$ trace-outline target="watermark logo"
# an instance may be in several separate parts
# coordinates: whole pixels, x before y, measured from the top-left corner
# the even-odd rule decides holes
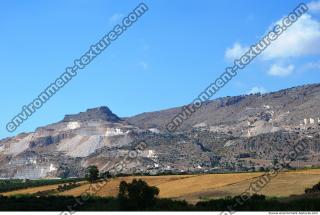
[[[275,25],[273,29],[266,34],[259,42],[251,46],[251,48],[242,56],[238,59],[235,60],[233,65],[226,68],[224,72],[202,92],[194,99],[192,103],[182,108],[181,112],[174,116],[166,126],[166,128],[170,133],[175,131],[198,110],[202,107],[204,103],[208,102],[211,97],[213,96],[236,76],[238,71],[243,69],[247,66],[258,56],[262,53],[276,40],[293,24],[305,13],[308,11],[308,5],[302,3],[297,7],[286,17],[282,19],[282,23]]]
[[[65,72],[52,83],[43,91],[29,104],[22,107],[22,111],[12,118],[10,122],[7,123],[6,128],[8,132],[13,132],[25,121],[29,118],[39,109],[60,90],[76,76],[77,76],[78,72],[83,69],[88,65],[98,56],[104,51],[116,40],[130,27],[142,17],[149,9],[147,5],[143,3],[141,3],[130,13],[122,20],[121,24],[116,25],[113,29],[101,38],[97,43],[92,45],[86,53],[79,58],[74,60],[74,64],[71,66],[66,68]]]

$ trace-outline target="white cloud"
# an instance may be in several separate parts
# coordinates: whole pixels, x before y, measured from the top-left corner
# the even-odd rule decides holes
[[[268,74],[272,76],[284,77],[289,75],[293,73],[295,66],[291,64],[287,66],[283,66],[278,64],[273,64],[270,69],[269,68]]]
[[[309,9],[310,12],[316,12],[314,13],[319,12],[320,12],[320,1],[313,1],[307,4],[307,5]]]
[[[291,26],[275,41],[262,53],[262,59],[265,60],[283,59],[286,58],[306,56],[316,55],[320,54],[320,22],[308,14],[303,14],[298,20],[298,21]],[[226,59],[233,59],[238,58],[247,51],[249,47],[243,44],[237,42],[231,48],[227,48],[225,55]],[[309,3],[309,7],[313,10],[320,9],[320,0],[316,2]],[[272,27],[276,24],[280,24],[282,21],[282,19],[274,23]]]
[[[263,59],[267,60],[272,59],[295,57],[320,54],[320,22],[314,19],[308,14],[305,14],[300,17],[300,19],[289,28],[275,41],[267,48],[263,54]],[[276,22],[280,24],[280,21]]]
[[[239,59],[239,58],[249,50],[249,47],[242,46],[240,43],[236,42],[233,46],[234,47],[228,48],[227,49],[225,53],[225,58],[231,60]]]
[[[120,20],[123,16],[123,14],[117,13],[113,14],[109,19],[109,23],[111,24],[114,24]]]
[[[320,55],[320,21],[315,17],[317,17],[315,13],[320,12],[320,0],[316,0],[308,3],[309,10],[308,13],[304,14],[292,25],[285,31],[282,34],[277,40],[272,42],[270,46],[261,54],[260,60],[271,63],[270,68],[267,72],[269,75],[274,76],[283,77],[291,75],[296,70],[320,70],[320,62],[310,62],[296,68],[293,64],[289,64],[292,60],[296,60],[300,57],[308,57]],[[249,48],[248,44],[243,44],[236,42],[232,46],[227,48],[225,52],[225,59],[234,60],[240,58]],[[273,24],[268,31],[272,29],[277,24],[281,24],[283,18]],[[283,64],[283,62],[287,62],[287,64]]]
[[[254,94],[261,93],[262,94],[267,93],[267,90],[263,87],[256,87],[258,86],[254,87],[246,94]]]

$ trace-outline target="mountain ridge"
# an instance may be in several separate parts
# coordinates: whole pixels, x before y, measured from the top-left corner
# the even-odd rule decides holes
[[[290,152],[292,146],[298,139],[308,144],[309,148],[298,157],[299,163],[292,162],[292,166],[301,166],[320,165],[320,108],[320,84],[310,84],[269,93],[245,95],[219,98],[207,102],[175,132],[169,133],[163,126],[181,111],[181,107],[140,114],[132,117],[119,117],[106,106],[95,108],[76,114],[66,115],[62,121],[40,127],[33,132],[20,134],[14,137],[4,139],[0,141],[0,178],[37,178],[60,177],[83,177],[86,166],[95,165],[102,171],[107,171],[106,166],[115,165],[120,162],[142,141],[146,143],[147,148],[141,150],[133,162],[128,164],[121,170],[112,174],[126,173],[155,174],[167,172],[175,174],[183,172],[203,172],[250,171],[261,168],[268,168],[274,159],[279,159],[285,154]]]

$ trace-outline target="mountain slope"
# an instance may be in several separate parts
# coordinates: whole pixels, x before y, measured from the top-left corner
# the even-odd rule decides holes
[[[246,120],[252,116],[255,116],[261,113],[274,112],[273,116],[273,120],[284,126],[296,126],[303,122],[305,118],[309,118],[311,117],[317,119],[320,115],[320,109],[318,108],[320,103],[320,84],[312,84],[288,89],[262,95],[258,94],[245,96],[227,97],[214,100],[207,103],[189,119],[183,123],[180,130],[189,129],[202,123],[208,126],[234,125]],[[125,119],[134,125],[143,128],[163,128],[165,124],[169,122],[174,116],[180,113],[182,107],[142,114]]]
[[[42,127],[31,133],[24,133],[12,138],[8,138],[0,141],[0,178],[11,178],[77,177],[83,176],[85,168],[90,165],[97,165],[101,171],[108,171],[109,167],[119,164],[123,167],[112,173],[147,173],[154,174],[164,172],[170,172],[175,173],[182,172],[249,171],[270,166],[273,160],[278,159],[289,153],[297,142],[301,141],[309,146],[289,165],[297,167],[315,165],[320,165],[320,143],[319,129],[320,119],[320,83],[287,89],[272,93],[221,98],[208,102],[189,119],[174,133],[167,132],[164,127],[182,108],[177,108],[149,113],[144,113],[133,117],[121,118],[116,115],[107,107],[94,108],[78,114],[66,115],[62,121]],[[146,148],[135,150],[141,141],[145,142]],[[137,155],[124,164],[123,163],[133,154]]]

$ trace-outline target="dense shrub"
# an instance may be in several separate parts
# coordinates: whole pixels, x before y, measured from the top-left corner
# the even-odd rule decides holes
[[[309,188],[305,189],[305,193],[307,194],[314,193],[320,193],[320,181],[319,183],[315,185],[311,188]]]
[[[62,192],[73,189],[81,185],[76,183],[77,182],[73,182],[71,183],[60,185],[58,186],[57,190],[58,192]]]
[[[132,183],[128,183],[124,181],[123,180],[120,184],[118,198],[119,199],[121,208],[125,210],[144,210],[153,207],[155,204],[157,199],[156,199],[159,193],[159,189],[156,187],[150,187],[145,181],[133,179]]]

